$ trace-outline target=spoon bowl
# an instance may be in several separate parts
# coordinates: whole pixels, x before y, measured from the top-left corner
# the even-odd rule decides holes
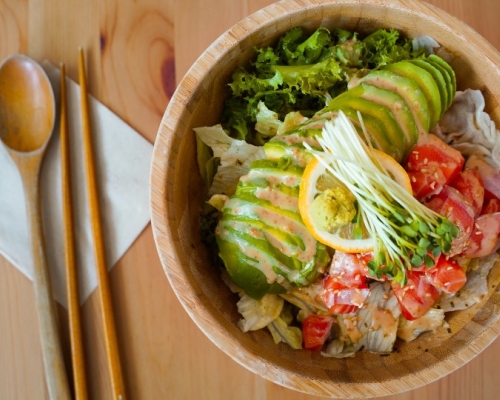
[[[42,352],[48,391],[51,399],[70,399],[70,394],[58,331],[57,316],[50,283],[50,277],[45,257],[40,206],[39,175],[43,157],[54,127],[55,117],[55,100],[50,81],[41,67],[29,57],[16,53],[4,60],[0,66],[0,138],[20,172],[25,195],[28,219],[30,228],[33,259],[33,280],[39,321]]]
[[[20,54],[16,54],[6,59],[1,65],[0,82],[0,138],[6,146],[13,150],[24,153],[34,151],[46,145],[52,133],[55,117],[55,106],[54,95],[50,84],[42,68],[28,57]],[[29,118],[26,113],[30,113]]]

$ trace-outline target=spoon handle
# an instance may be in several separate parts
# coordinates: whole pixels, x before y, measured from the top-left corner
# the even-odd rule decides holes
[[[59,336],[58,322],[55,304],[52,294],[50,278],[45,256],[40,206],[39,179],[40,160],[35,156],[26,159],[25,170],[26,172],[23,177],[23,183],[26,200],[28,222],[30,228],[34,270],[33,277],[35,296],[39,322],[42,353],[45,371],[45,376],[50,399],[71,399],[61,344]]]

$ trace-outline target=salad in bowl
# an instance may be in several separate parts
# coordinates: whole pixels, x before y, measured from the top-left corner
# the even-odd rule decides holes
[[[333,1],[283,0],[249,16],[222,35],[197,60],[180,83],[167,108],[156,139],[151,172],[151,204],[153,233],[164,271],[183,307],[200,329],[220,349],[249,370],[279,385],[316,395],[347,398],[389,395],[422,386],[458,369],[490,344],[500,334],[500,265],[497,248],[498,132],[494,122],[500,122],[500,55],[491,45],[461,22],[424,2],[351,0]]]
[[[283,342],[295,349],[318,351],[325,357],[353,357],[359,351],[391,353],[400,341],[412,341],[424,332],[447,328],[446,313],[476,305],[487,293],[487,274],[499,258],[500,236],[500,134],[486,112],[481,92],[468,89],[457,92],[456,74],[451,65],[435,53],[441,46],[431,37],[404,38],[396,29],[379,29],[365,36],[353,31],[320,27],[309,34],[297,26],[281,36],[275,45],[257,48],[250,66],[235,68],[230,81],[231,96],[226,100],[220,124],[196,128],[198,166],[208,188],[208,198],[201,215],[203,237],[229,288],[240,296],[236,306],[242,317],[238,325],[244,332],[267,329],[277,344]]]

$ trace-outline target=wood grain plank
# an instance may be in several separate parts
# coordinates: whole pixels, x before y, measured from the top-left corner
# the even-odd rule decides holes
[[[97,0],[82,2],[75,0],[45,0],[41,1],[27,1],[28,5],[27,13],[28,23],[28,41],[27,50],[30,56],[40,62],[46,59],[56,65],[63,61],[67,67],[67,75],[75,81],[78,80],[78,70],[77,65],[78,47],[82,47],[88,51],[88,66],[89,76],[93,78],[89,80],[89,92],[94,94],[99,83],[100,75],[98,65],[99,60],[96,56],[96,51],[99,47],[98,23],[95,14],[98,2]]]
[[[28,39],[27,37],[28,29],[28,1],[0,0],[0,60],[15,52],[26,52]]]
[[[215,2],[205,2],[198,0],[188,0],[175,4],[175,48],[178,49],[175,60],[176,80],[178,84],[190,67],[209,45],[228,29],[246,16],[276,2],[272,0],[222,0]],[[198,28],[193,32],[193,25]],[[196,33],[196,31],[203,32],[202,34]]]
[[[175,89],[174,32],[174,0],[148,0],[139,2],[133,1],[110,0],[105,2],[100,2],[99,13],[100,69],[102,83],[98,93],[99,99],[109,106],[133,127],[137,129],[152,142],[155,138],[158,126],[167,104]]]
[[[48,393],[46,388],[37,317],[35,307],[35,301],[33,283],[1,257],[0,264],[0,355],[0,398],[15,399],[32,398],[37,393],[47,399]]]

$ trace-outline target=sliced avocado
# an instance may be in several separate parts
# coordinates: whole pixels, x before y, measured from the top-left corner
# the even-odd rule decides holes
[[[263,146],[268,159],[276,160],[282,157],[289,156],[293,158],[301,165],[306,165],[310,160],[312,156],[304,146],[304,142],[308,143],[312,148],[321,149],[316,139],[316,136],[320,135],[326,119],[319,119],[314,121],[309,120],[298,128],[280,135],[276,135]]]
[[[411,111],[407,104],[401,96],[395,92],[377,87],[368,83],[362,82],[358,87],[363,88],[361,97],[386,107],[391,111],[394,117],[400,126],[405,138],[405,156],[409,151],[416,143],[418,139],[418,129]]]
[[[217,239],[217,243],[219,248],[219,255],[223,261],[228,272],[233,282],[252,298],[259,299],[263,297],[266,293],[275,293],[277,294],[286,292],[285,288],[276,282],[268,283],[266,275],[258,269],[249,264],[244,258],[239,246],[231,242]]]
[[[431,65],[435,67],[437,69],[439,69],[445,81],[447,93],[448,101],[444,110],[443,109],[443,113],[450,107],[453,101],[454,97],[454,91],[452,82],[452,78],[447,70],[442,66],[434,61],[427,59],[426,62]]]
[[[247,175],[241,177],[235,193],[224,205],[223,212],[216,231],[216,238],[219,249],[219,254],[232,280],[250,296],[258,299],[267,293],[279,293],[284,291],[285,281],[300,286],[308,284],[316,279],[329,261],[329,256],[325,246],[315,240],[304,225],[300,215],[297,202],[303,169],[287,157],[277,160],[261,159],[253,162]]]
[[[377,71],[373,71],[359,81],[371,84],[377,87],[395,92],[404,99],[411,111],[418,129],[419,134],[422,133],[428,133],[430,126],[430,120],[428,106],[426,99],[419,86],[413,81],[387,70],[381,70]]]
[[[373,147],[388,154],[397,160],[401,162],[402,150],[392,143],[387,132],[386,120],[386,123],[376,112],[375,115],[371,114],[368,107],[368,114],[361,110],[360,103],[367,101],[357,97],[357,101],[353,101],[352,107],[345,102],[339,107],[335,107],[332,105],[333,109],[330,111],[342,111],[352,122],[361,138],[365,140],[365,135],[361,127],[361,123],[358,114],[360,115],[364,126],[369,137],[370,143]]]
[[[312,156],[302,143],[290,144],[284,141],[278,140],[273,140],[264,144],[264,150],[267,158],[273,160],[277,160],[283,157],[290,157],[294,158],[299,165],[305,165],[311,160]],[[320,134],[321,130],[317,132]]]
[[[368,129],[368,125],[365,120],[368,116],[378,122],[382,125],[375,130],[370,131],[379,147],[378,148],[393,157],[399,162],[403,157],[406,152],[406,141],[405,136],[399,124],[389,109],[385,106],[356,95],[364,89],[358,86],[333,99],[329,104],[326,109],[333,110],[337,109],[342,110],[349,108],[360,112],[362,116],[363,120]]]
[[[438,86],[431,74],[424,69],[407,61],[403,61],[387,65],[382,69],[388,70],[410,79],[418,85],[422,91],[426,99],[428,105],[430,118],[430,128],[434,126],[441,117],[441,98]]]
[[[446,62],[441,58],[435,55],[430,55],[426,60],[426,61],[442,71],[442,74],[447,84],[449,101],[446,108],[450,107],[454,99],[456,92],[456,80],[454,71],[452,67]]]
[[[422,59],[416,59],[408,61],[425,70],[431,74],[438,87],[439,92],[441,100],[441,111],[440,118],[444,112],[447,108],[449,103],[449,94],[447,84],[441,70],[437,68],[432,64]]]
[[[286,155],[288,150],[289,150],[289,146],[286,144],[282,142],[278,141],[270,141],[266,143],[265,143],[263,147],[267,158],[270,159],[278,159],[285,156]]]

